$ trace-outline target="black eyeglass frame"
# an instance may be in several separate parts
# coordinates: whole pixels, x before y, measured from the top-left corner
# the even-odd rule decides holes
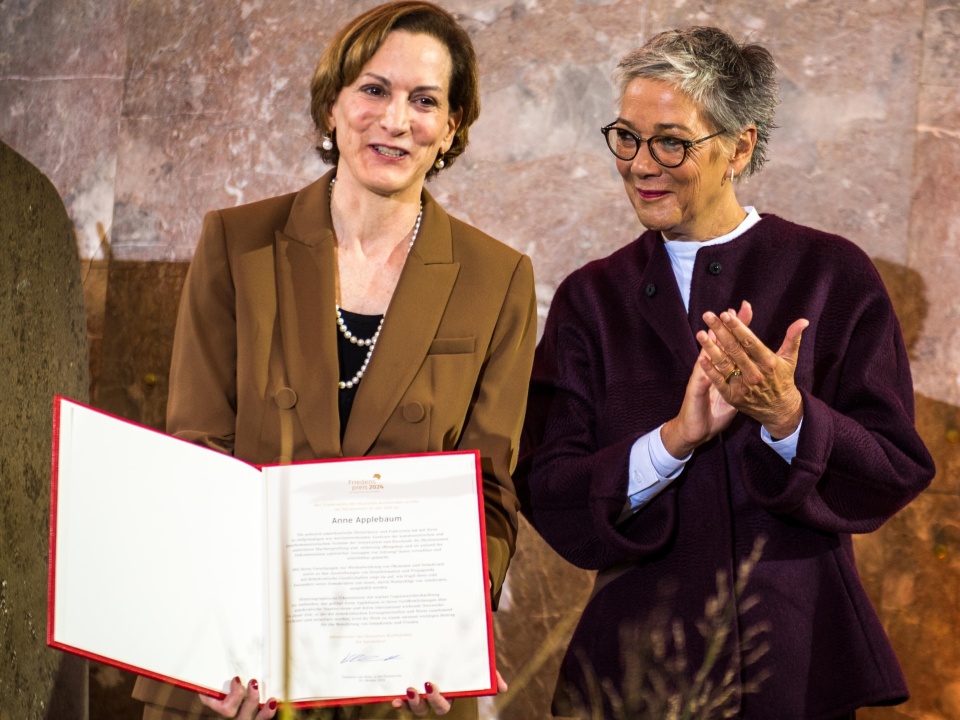
[[[647,144],[647,148],[653,160],[664,168],[672,169],[680,166],[685,162],[689,149],[705,141],[721,135],[727,131],[723,130],[695,140],[686,140],[672,136],[658,135],[651,136],[645,140],[635,133],[619,125],[615,122],[601,128],[601,132],[604,136],[608,148],[614,156],[625,162],[633,161],[643,144]],[[662,161],[656,154],[651,144],[655,139],[667,138],[680,143],[683,147],[683,155],[680,161],[675,164],[668,164]],[[634,138],[636,142],[636,151],[629,157],[623,157],[617,154],[610,145],[609,134],[610,130],[617,130],[626,133]]]

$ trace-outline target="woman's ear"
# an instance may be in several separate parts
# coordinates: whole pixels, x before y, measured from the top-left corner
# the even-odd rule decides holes
[[[461,123],[463,115],[463,111],[461,107],[460,109],[450,113],[448,119],[448,133],[444,140],[443,144],[446,148],[441,152],[446,153],[451,148],[455,135]]]
[[[327,134],[330,135],[335,131],[334,109],[339,95],[331,102],[325,103],[325,107],[323,109],[323,115],[325,119],[327,128]]]
[[[738,177],[749,163],[757,141],[757,130],[755,126],[751,125],[743,129],[736,138],[733,155],[730,159],[731,166]]]

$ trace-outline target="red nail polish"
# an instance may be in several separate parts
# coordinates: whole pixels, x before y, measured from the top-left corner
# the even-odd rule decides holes
[[[415,699],[416,695],[415,691],[412,689],[408,689],[406,692],[407,697],[411,700]]]
[[[424,687],[425,687],[426,694],[433,694],[434,690],[432,683],[428,682],[426,682]]]
[[[259,686],[258,683],[256,679],[252,679],[250,682],[251,687],[255,690],[259,690]]]
[[[277,704],[276,700],[272,699],[267,702],[268,707],[271,711],[277,709]]]
[[[235,676],[232,681],[232,684],[242,684],[242,682],[239,676]]]

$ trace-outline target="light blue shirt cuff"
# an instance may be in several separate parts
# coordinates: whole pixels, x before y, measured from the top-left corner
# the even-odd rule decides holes
[[[670,455],[664,445],[660,434],[661,426],[636,440],[632,447],[629,460],[628,499],[619,521],[624,520],[658,494],[680,475],[691,455],[679,460]]]
[[[792,434],[779,440],[774,440],[765,428],[761,425],[761,439],[773,449],[789,464],[796,455],[798,440],[803,420],[802,418],[797,428]]]

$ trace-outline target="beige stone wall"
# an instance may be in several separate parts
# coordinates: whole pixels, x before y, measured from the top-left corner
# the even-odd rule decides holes
[[[960,719],[960,306],[954,290],[960,268],[960,3],[955,0],[716,0],[440,0],[463,19],[477,46],[482,71],[483,111],[467,153],[430,188],[449,210],[532,256],[543,315],[558,282],[572,269],[627,243],[640,231],[598,129],[615,115],[609,76],[617,58],[657,30],[684,24],[716,24],[769,46],[780,64],[783,102],[767,168],[739,189],[741,202],[852,238],[874,258],[892,292],[911,348],[920,428],[940,468],[932,489],[879,532],[857,540],[862,575],[903,661],[915,699],[899,708],[863,712],[864,718]],[[309,77],[324,43],[345,19],[377,3],[327,0],[26,0],[0,3],[0,137],[49,176],[66,202],[85,261],[94,400],[102,407],[149,424],[162,423],[169,344],[178,290],[205,211],[297,189],[321,173],[307,114]],[[549,632],[580,604],[588,578],[564,565],[529,530],[524,536],[497,625],[502,667],[517,678]],[[539,670],[503,718],[540,718],[551,687],[555,657]],[[91,717],[122,693],[101,689],[126,679],[101,668]]]

